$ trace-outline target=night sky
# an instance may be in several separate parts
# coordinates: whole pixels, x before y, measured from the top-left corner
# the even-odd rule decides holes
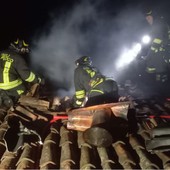
[[[20,0],[5,0],[1,6],[0,15],[1,25],[0,38],[1,36],[0,47],[6,47],[9,42],[17,37],[22,37],[26,39],[30,40],[30,38],[36,34],[40,33],[45,30],[48,31],[48,27],[47,23],[48,23],[52,14],[59,18],[64,15],[76,5],[84,1],[82,0],[24,0],[26,1]],[[160,4],[157,6],[164,6],[168,9],[170,3],[168,0],[164,0],[160,2],[160,0],[104,0],[84,0],[87,1],[91,1],[93,4],[97,2],[101,4],[98,7],[104,15],[116,17],[114,16],[117,14],[128,5],[133,7],[138,6],[142,7],[153,6]]]
[[[129,47],[140,38],[140,36],[144,33],[147,26],[144,16],[144,10],[147,8],[157,9],[155,10],[166,16],[167,20],[170,20],[169,16],[170,0],[91,0],[14,0],[5,0],[1,6],[0,15],[1,26],[0,37],[0,49],[4,49],[8,47],[9,43],[18,37],[23,39],[30,44],[32,52],[32,65],[45,76],[49,78],[57,84],[66,88],[68,93],[72,93],[74,64],[75,59],[83,55],[87,55],[91,56],[94,63],[103,73],[113,77],[115,80],[121,75],[121,71],[115,69],[116,60],[119,56],[124,47]]]
[[[56,17],[58,17],[62,15],[67,11],[75,4],[79,1],[75,0],[66,0],[68,1],[58,0],[28,0],[22,1],[24,0],[15,0],[13,1],[9,0],[5,0],[1,6],[0,14],[1,26],[0,36],[1,38],[0,44],[1,48],[6,46],[12,40],[18,37],[30,40],[31,37],[38,32],[43,31],[47,27],[46,25],[48,22],[52,13],[54,13]]]

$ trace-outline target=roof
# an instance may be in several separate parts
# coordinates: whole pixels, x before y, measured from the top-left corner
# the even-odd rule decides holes
[[[14,109],[7,110],[1,109],[0,120],[0,156],[1,160],[0,165],[0,169],[170,169],[170,153],[168,144],[170,139],[170,135],[169,130],[170,126],[167,118],[161,117],[161,115],[169,115],[168,110],[169,112],[170,105],[168,101],[144,100],[135,101],[133,107],[130,102],[130,107],[123,108],[128,111],[128,133],[125,135],[120,135],[120,138],[113,138],[112,142],[105,146],[99,145],[109,141],[107,134],[103,138],[107,140],[103,142],[99,141],[96,143],[90,144],[85,136],[85,132],[80,126],[80,130],[69,129],[67,125],[68,120],[60,120],[50,123],[51,117],[59,115],[63,116],[64,112],[58,112],[50,110],[50,102],[47,100],[38,99],[34,97],[29,97],[23,96],[20,101]],[[126,126],[125,120],[122,124],[114,115],[115,122],[110,122],[110,116],[104,124],[109,126],[99,126],[95,124],[91,138],[94,140],[101,136],[102,136],[103,129],[109,131],[110,134],[121,134],[121,128]],[[79,110],[72,110],[71,113],[78,115],[84,114],[84,112],[91,113],[95,116],[99,113],[104,110],[109,114],[108,108],[111,108],[112,112],[118,112],[119,108],[118,106],[123,104],[121,103],[110,103],[112,104],[99,105],[88,108],[83,108]],[[83,119],[76,119],[76,123],[72,122],[75,125],[80,125],[79,123]],[[163,130],[159,127],[160,123],[166,125]],[[88,120],[83,127],[87,127],[91,125]],[[160,141],[163,147],[159,147]],[[16,128],[19,121],[19,128]],[[113,127],[108,130],[107,127]],[[164,135],[160,135],[163,131]],[[157,129],[154,132],[153,129]],[[116,124],[117,121],[120,122]],[[147,145],[145,144],[151,142]]]

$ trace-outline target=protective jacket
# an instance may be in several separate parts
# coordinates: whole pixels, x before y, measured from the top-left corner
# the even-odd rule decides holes
[[[0,53],[0,89],[2,90],[14,92],[9,95],[14,96],[21,95],[25,90],[24,81],[29,82],[36,83],[38,82],[38,78],[36,76],[28,67],[25,61],[21,55],[12,50],[9,49],[1,52]]]
[[[168,55],[167,57],[166,52],[167,52],[169,47],[168,45],[170,41],[169,40],[169,29],[168,25],[164,20],[163,18],[154,18],[154,21],[151,27],[151,33],[152,41],[149,53],[148,54],[147,60],[146,65],[147,63],[146,71],[149,73],[159,73],[161,74],[166,72],[167,70],[167,63],[169,59],[167,59]]]
[[[86,65],[79,65],[75,70],[74,74],[74,78],[75,90],[76,91],[75,96],[74,106],[77,107],[81,107],[84,102],[88,96],[88,101],[86,105],[92,105],[104,103],[109,102],[113,102],[118,100],[118,90],[117,83],[113,80],[104,76],[94,67]]]

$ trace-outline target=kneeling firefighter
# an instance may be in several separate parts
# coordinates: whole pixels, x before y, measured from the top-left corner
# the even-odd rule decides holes
[[[118,100],[118,87],[116,81],[101,74],[98,70],[98,69],[92,66],[92,62],[90,57],[86,56],[82,56],[82,57],[75,61],[77,68],[75,69],[74,76],[75,91],[74,106],[74,107],[93,106],[91,105],[102,104],[106,103],[117,102]]]
[[[33,83],[38,83],[42,80],[36,76],[30,69],[27,64],[23,56],[29,53],[30,52],[28,43],[27,45],[24,40],[22,40],[16,39],[18,40],[11,43],[10,44],[8,49],[0,52],[0,99],[0,103],[1,105],[5,105],[6,107],[10,107],[17,101],[21,94],[27,93],[26,92],[26,88],[25,83],[30,83],[35,84]]]

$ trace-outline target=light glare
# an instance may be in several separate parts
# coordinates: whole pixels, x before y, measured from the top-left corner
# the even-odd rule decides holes
[[[140,43],[136,43],[132,48],[132,49],[127,50],[123,53],[119,59],[120,60],[116,63],[116,67],[119,68],[120,68],[128,64],[134,60],[140,51],[142,47]]]
[[[146,35],[144,37],[143,35],[142,41],[144,44],[148,44],[151,40],[150,36]]]

